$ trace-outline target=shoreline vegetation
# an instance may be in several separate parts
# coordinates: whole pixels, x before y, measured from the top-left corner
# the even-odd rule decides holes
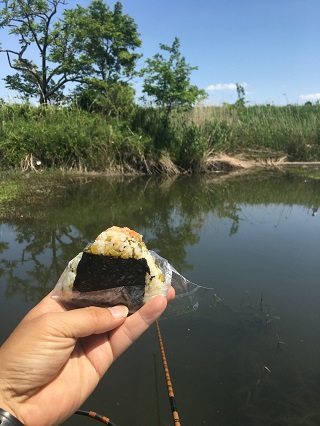
[[[36,107],[29,104],[11,104],[1,103],[0,108],[1,119],[0,136],[0,170],[28,171],[57,170],[66,172],[121,174],[161,174],[206,173],[258,167],[286,165],[290,163],[315,163],[320,161],[320,105],[290,105],[281,107],[272,105],[248,106],[225,105],[221,107],[206,106],[198,106],[188,111],[173,111],[168,118],[160,108],[147,108],[135,105],[124,112],[107,116],[101,112],[86,111],[75,106],[60,107],[54,106],[44,106]]]

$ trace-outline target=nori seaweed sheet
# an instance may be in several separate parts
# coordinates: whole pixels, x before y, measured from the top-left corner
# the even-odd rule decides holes
[[[117,258],[109,256],[100,255],[83,252],[82,257],[77,267],[77,271],[74,283],[74,288],[80,292],[89,292],[113,288],[119,287],[138,286],[145,288],[145,284],[146,272],[151,273],[146,260],[147,259],[137,259],[131,258],[127,259]]]

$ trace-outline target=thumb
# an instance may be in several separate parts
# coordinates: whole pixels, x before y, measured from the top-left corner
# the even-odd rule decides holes
[[[62,337],[75,338],[86,337],[95,334],[100,334],[111,330],[121,325],[128,314],[128,308],[123,305],[118,305],[110,308],[88,307],[52,314],[56,317],[54,323],[54,328]]]

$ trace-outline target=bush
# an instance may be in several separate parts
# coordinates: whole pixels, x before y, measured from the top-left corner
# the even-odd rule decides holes
[[[320,105],[314,105],[282,107],[268,106],[258,106],[238,108],[228,107],[198,107],[189,112],[173,111],[168,119],[161,109],[134,107],[127,117],[106,116],[100,112],[96,113],[74,107],[34,107],[27,104],[23,105],[0,104],[1,123],[0,130],[0,167],[3,169],[32,166],[34,160],[41,162],[42,167],[55,168],[66,168],[91,171],[140,171],[164,170],[163,161],[170,165],[171,170],[181,169],[196,172],[205,170],[206,157],[223,152],[233,155],[241,153],[261,155],[266,152],[270,155],[281,156],[286,155],[290,161],[320,161]]]

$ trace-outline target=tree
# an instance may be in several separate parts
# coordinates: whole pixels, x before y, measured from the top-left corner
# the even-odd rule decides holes
[[[112,11],[102,0],[93,0],[87,9],[78,5],[75,10],[67,10],[64,14],[64,18],[57,23],[56,28],[57,38],[62,31],[66,27],[70,28],[71,36],[71,43],[78,52],[82,52],[86,57],[90,59],[90,75],[93,79],[97,78],[106,82],[112,82],[130,78],[134,75],[136,62],[142,55],[134,52],[134,50],[142,45],[137,31],[137,27],[132,18],[127,15],[122,13],[122,6],[120,2],[116,2]]]
[[[93,0],[88,9],[78,8],[82,16],[79,20],[77,27],[78,31],[77,35],[79,43],[85,39],[83,49],[92,60],[93,67],[91,71],[97,77],[104,81],[118,81],[124,79],[130,79],[135,73],[136,62],[142,55],[134,52],[134,50],[142,45],[137,30],[137,26],[132,18],[127,15],[122,13],[122,6],[120,2],[116,2],[113,11],[101,0]]]
[[[74,94],[81,106],[90,109],[102,108],[104,112],[118,115],[121,109],[126,109],[126,102],[132,106],[134,95],[134,91],[128,82],[137,74],[135,70],[137,61],[142,55],[134,51],[141,46],[141,42],[136,25],[131,17],[122,13],[122,5],[117,1],[112,12],[101,0],[93,0],[87,9],[78,6],[76,25],[74,29],[74,45],[82,45],[82,49],[91,60],[90,76],[86,79],[85,84],[77,86]],[[72,16],[66,18],[66,23],[72,23]]]
[[[58,7],[65,4],[65,0],[2,0],[4,7],[0,12],[0,28],[9,27],[9,34],[19,37],[19,46],[16,50],[8,49],[1,49],[0,51],[6,53],[8,62],[11,68],[18,72],[14,75],[5,77],[6,86],[21,93],[24,98],[28,98],[38,95],[41,104],[49,102],[54,96],[60,94],[66,82],[80,80],[83,72],[76,60],[72,47],[68,43],[68,28],[64,28],[59,40],[64,39],[63,50],[59,56],[59,61],[55,61],[52,56],[61,47],[57,43],[57,37],[53,31],[54,25],[53,20],[58,11]],[[40,54],[40,60],[38,64],[32,59],[36,56],[34,49]],[[29,53],[29,58],[25,57]]]
[[[190,76],[192,71],[198,69],[198,67],[193,67],[186,63],[185,59],[180,52],[180,41],[176,37],[171,47],[160,43],[160,49],[170,54],[168,60],[159,52],[151,58],[146,60],[147,66],[141,71],[144,76],[143,89],[142,91],[154,100],[155,104],[165,110],[167,119],[173,109],[189,109],[198,101],[204,99],[208,96],[205,91],[200,89],[196,86],[190,84]]]
[[[236,86],[237,94],[238,98],[234,105],[237,107],[241,107],[241,108],[245,106],[246,101],[245,100],[245,96],[246,94],[244,86],[237,83],[236,82]]]
[[[66,84],[70,82],[84,83],[93,76],[105,79],[106,75],[116,80],[120,74],[127,75],[132,69],[138,56],[130,54],[130,48],[138,47],[141,43],[138,37],[136,27],[132,19],[122,13],[122,6],[118,1],[115,5],[113,13],[101,0],[94,0],[87,9],[79,6],[75,9],[66,9],[61,18],[54,22],[59,6],[66,5],[65,0],[0,0],[5,6],[0,12],[0,28],[9,27],[9,33],[19,37],[19,49],[1,49],[0,52],[5,52],[11,68],[18,72],[12,76],[6,76],[5,81],[8,88],[18,91],[26,98],[37,95],[41,104],[45,104],[61,96]],[[37,56],[34,50],[38,50],[40,60],[37,64],[33,58]],[[103,32],[101,22],[105,20],[104,31],[108,27],[110,33]]]

